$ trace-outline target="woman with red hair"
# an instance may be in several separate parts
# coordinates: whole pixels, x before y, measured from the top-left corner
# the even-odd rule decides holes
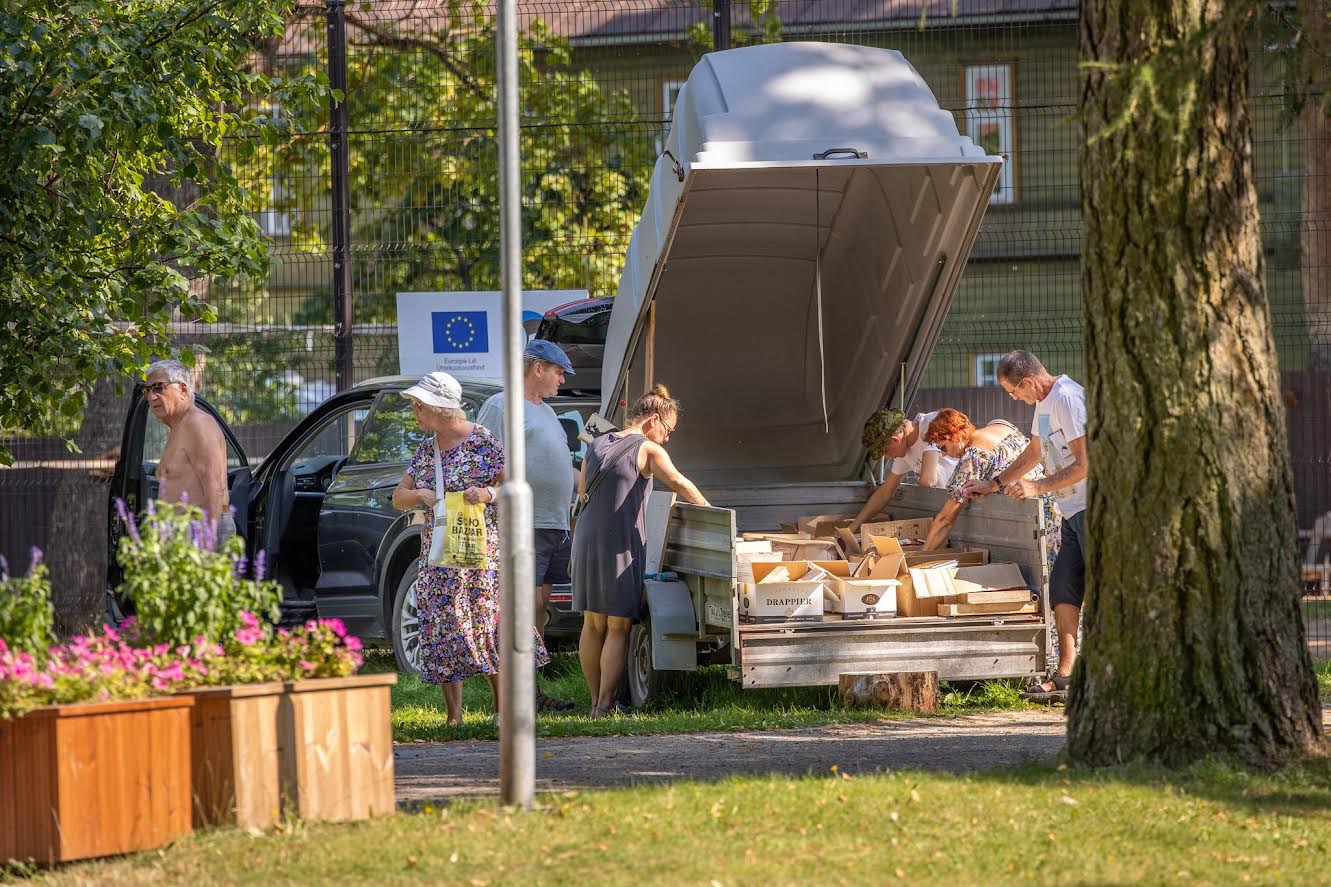
[[[970,482],[994,480],[1023,453],[1029,442],[1028,438],[1014,426],[1003,420],[995,420],[977,429],[965,414],[953,409],[942,409],[936,416],[925,433],[925,440],[958,461],[947,488],[949,498],[935,518],[925,545],[926,550],[943,548],[960,512],[972,498],[965,488]],[[1057,554],[1061,537],[1060,518],[1050,495],[1041,495],[1045,521],[1047,564],[1050,569]],[[1027,480],[1043,477],[1042,467],[1038,465],[1025,475]],[[1005,477],[1001,481],[1011,481],[1017,478]]]

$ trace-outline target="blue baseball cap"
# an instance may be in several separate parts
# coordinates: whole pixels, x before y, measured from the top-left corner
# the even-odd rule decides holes
[[[575,375],[572,364],[563,350],[556,344],[547,340],[533,339],[528,342],[524,350],[524,357],[534,358],[558,366],[568,375]]]

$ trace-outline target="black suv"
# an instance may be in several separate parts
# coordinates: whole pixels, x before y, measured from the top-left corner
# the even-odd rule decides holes
[[[287,434],[257,466],[250,463],[231,428],[201,396],[195,402],[219,421],[228,444],[230,500],[249,555],[264,550],[270,575],[284,586],[284,621],[318,616],[341,618],[362,639],[389,641],[403,670],[418,670],[418,621],[414,595],[424,511],[399,512],[391,503],[392,492],[423,435],[412,417],[411,403],[400,393],[419,379],[415,375],[370,379],[327,399]],[[114,620],[127,608],[111,591],[122,581],[114,550],[125,530],[114,504],[121,497],[135,514],[157,495],[156,466],[166,440],[167,427],[152,418],[146,400],[136,391],[125,423],[120,454],[110,487],[108,613]],[[575,466],[586,449],[577,435],[600,402],[588,397],[558,397],[548,401],[564,425]],[[569,613],[570,589],[565,586],[555,588],[547,616],[547,635],[553,640],[575,636],[580,628],[579,614]],[[474,417],[485,399],[500,389],[491,383],[462,382],[467,415]]]

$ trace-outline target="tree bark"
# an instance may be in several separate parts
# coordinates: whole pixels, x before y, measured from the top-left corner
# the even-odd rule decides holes
[[[1139,757],[1175,765],[1212,755],[1266,768],[1321,746],[1319,697],[1300,617],[1292,479],[1260,246],[1247,89],[1247,37],[1258,6],[1245,0],[1084,0],[1080,7],[1084,138],[1081,153],[1090,490],[1084,642],[1069,699],[1068,752],[1073,759],[1099,766]]]
[[[929,713],[937,711],[939,688],[937,672],[895,673],[842,673],[839,677],[839,694],[842,704],[848,707],[870,707],[893,711],[911,711]]]
[[[107,530],[110,469],[85,471],[69,470],[64,472],[56,492],[46,556],[52,578],[52,594],[58,632],[65,637],[87,630],[103,618],[107,567]],[[116,395],[114,378],[101,379],[90,395],[75,440],[85,457],[115,461],[117,457],[128,404],[128,393]]]
[[[1320,370],[1331,369],[1331,116],[1325,93],[1328,86],[1326,65],[1331,56],[1331,24],[1328,20],[1327,0],[1299,0],[1298,11],[1302,31],[1304,68],[1303,103],[1300,115],[1303,168],[1300,226],[1300,272],[1312,367]]]

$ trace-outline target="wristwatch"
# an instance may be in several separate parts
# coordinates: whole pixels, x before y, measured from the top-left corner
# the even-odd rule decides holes
[[[1000,492],[1003,490],[1004,484],[1001,480],[997,474],[990,479],[994,482],[996,486],[995,492]]]
[[[497,489],[493,486],[488,486],[485,488],[487,491],[489,496],[488,503],[494,503],[497,499]]]

